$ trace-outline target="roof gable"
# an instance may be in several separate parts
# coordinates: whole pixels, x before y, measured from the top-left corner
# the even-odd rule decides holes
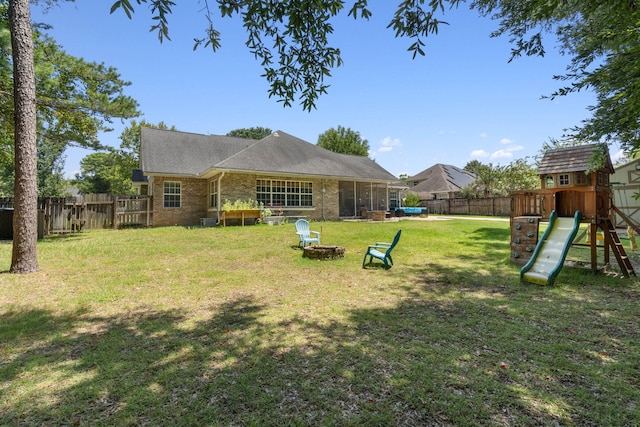
[[[455,192],[460,190],[473,182],[476,179],[474,174],[463,169],[451,165],[437,164],[408,179],[408,182],[419,182],[408,190],[419,193],[434,192]]]
[[[322,176],[387,181],[397,181],[395,177],[368,157],[335,153],[281,131],[276,132],[259,141],[219,136],[209,136],[157,130],[145,128],[142,137],[142,166],[146,173],[163,174],[165,173],[200,176],[212,170],[272,173],[278,174]]]
[[[211,136],[182,132],[149,128],[141,128],[141,167],[145,174],[199,175],[221,161],[244,149],[257,141],[247,139],[222,136]]]
[[[603,150],[605,154],[605,165],[599,170],[605,170],[611,173],[615,172],[609,154],[608,147],[604,144],[591,144],[560,148],[546,151],[538,167],[538,175],[553,173],[572,172],[583,172],[589,170],[594,153],[598,150]]]

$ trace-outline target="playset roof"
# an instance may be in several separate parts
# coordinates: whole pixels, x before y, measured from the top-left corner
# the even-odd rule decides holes
[[[553,173],[574,172],[584,172],[590,169],[594,155],[597,150],[602,150],[605,155],[605,165],[598,170],[604,170],[611,174],[615,171],[614,170],[606,144],[594,144],[582,145],[570,147],[566,147],[550,150],[545,153],[539,165],[538,172],[540,175]]]

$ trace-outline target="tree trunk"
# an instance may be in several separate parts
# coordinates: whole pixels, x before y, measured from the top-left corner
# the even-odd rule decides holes
[[[10,27],[13,55],[14,94],[15,116],[15,170],[12,262],[10,271],[14,273],[28,273],[38,271],[37,252],[37,165],[36,98],[34,59],[34,49],[30,19],[29,0],[9,0]]]

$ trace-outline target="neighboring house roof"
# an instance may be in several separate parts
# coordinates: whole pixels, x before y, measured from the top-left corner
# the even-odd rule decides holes
[[[400,190],[405,190],[409,188],[409,184],[408,186],[407,183],[402,180],[396,180],[396,181],[389,183],[389,187],[392,188]]]
[[[144,176],[143,171],[139,169],[133,169],[132,172],[132,182],[135,184],[143,184],[148,182],[148,177]]]
[[[437,164],[407,179],[409,186],[409,191],[418,194],[421,198],[425,198],[434,193],[448,193],[457,192],[473,182],[476,178],[474,174],[463,169],[451,165]],[[410,185],[414,182],[419,182],[414,186]]]
[[[81,195],[81,194],[78,188],[74,187],[72,187],[67,189],[66,188],[65,195],[67,197],[80,197]]]
[[[255,140],[213,135],[203,135],[147,128],[143,128],[141,140],[141,162],[144,173],[148,175],[180,175],[202,177],[218,171],[258,172],[266,174],[318,176],[381,181],[397,181],[396,177],[367,157],[335,153],[312,144],[281,131],[277,131],[261,140]]]
[[[606,155],[605,164],[603,168],[613,174],[614,170],[606,144],[601,144],[591,144],[560,148],[546,151],[538,167],[538,175],[553,173],[572,172],[583,172],[589,170],[595,150],[604,150]]]

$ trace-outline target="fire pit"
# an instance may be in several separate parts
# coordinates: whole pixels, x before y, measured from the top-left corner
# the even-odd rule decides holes
[[[344,257],[344,253],[345,251],[344,247],[338,246],[308,246],[304,248],[303,257],[307,257],[307,258],[324,260],[327,259],[336,259]]]

